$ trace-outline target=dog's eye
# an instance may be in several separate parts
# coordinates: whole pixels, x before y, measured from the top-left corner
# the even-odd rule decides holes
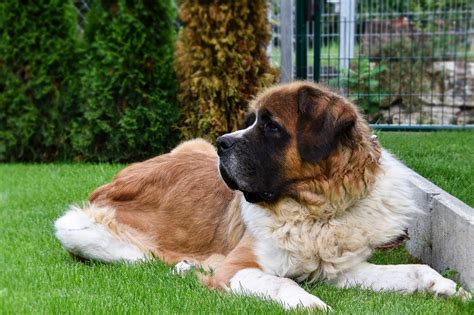
[[[271,121],[266,121],[264,125],[264,129],[267,133],[268,132],[274,133],[279,132],[280,128],[277,124]]]

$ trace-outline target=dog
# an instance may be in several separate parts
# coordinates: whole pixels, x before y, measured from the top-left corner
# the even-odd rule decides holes
[[[199,279],[209,287],[246,295],[254,295],[275,301],[287,309],[302,308],[331,309],[322,300],[301,288],[296,282],[323,280],[340,287],[359,286],[377,291],[428,292],[438,296],[455,296],[469,300],[470,294],[426,265],[374,265],[366,261],[376,247],[389,243],[403,235],[411,220],[419,211],[414,203],[407,174],[390,154],[382,150],[356,106],[323,86],[308,82],[296,82],[269,88],[250,102],[244,129],[217,138],[217,150],[209,143],[201,139],[184,142],[169,153],[127,167],[118,173],[113,180],[94,191],[84,207],[72,206],[55,223],[55,234],[66,250],[75,257],[106,262],[139,262],[157,258],[168,264],[174,264],[177,271],[183,273],[200,266]]]

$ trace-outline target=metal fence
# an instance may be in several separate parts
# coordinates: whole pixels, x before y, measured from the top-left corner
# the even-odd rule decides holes
[[[470,0],[311,0],[273,0],[271,4],[273,31],[271,54],[272,62],[281,69],[282,81],[289,81],[296,78],[319,81],[334,88],[356,103],[374,127],[389,129],[407,129],[468,128],[474,127],[474,30],[472,19],[474,12],[474,2]]]
[[[374,127],[390,129],[474,128],[474,27],[473,23],[474,1],[470,0],[276,0],[270,0],[269,17],[273,26],[273,37],[268,52],[274,65],[280,67],[283,82],[299,79],[314,80],[330,86],[356,103]],[[79,28],[83,29],[84,17],[94,0],[74,0],[78,12]]]

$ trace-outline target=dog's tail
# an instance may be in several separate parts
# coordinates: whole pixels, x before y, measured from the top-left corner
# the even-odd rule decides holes
[[[128,226],[117,221],[115,215],[115,210],[110,207],[100,207],[92,203],[82,207],[74,206],[70,206],[64,215],[54,222],[55,234],[65,249],[72,255],[79,258],[89,260],[96,260],[109,263],[118,262],[134,262],[143,261],[152,258],[151,249],[147,244],[152,243],[145,236]]]

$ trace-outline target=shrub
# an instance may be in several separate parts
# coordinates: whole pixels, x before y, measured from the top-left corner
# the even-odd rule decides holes
[[[406,12],[410,14],[416,14],[420,12],[434,12],[432,11],[443,12],[453,10],[468,10],[472,4],[471,0],[457,0],[452,2],[444,0],[429,0],[407,1],[390,1],[386,2],[365,0],[366,1],[357,1],[357,12],[362,13],[368,13],[381,12],[382,10],[387,13],[394,13],[398,14],[401,12]]]
[[[77,25],[75,9],[71,1],[11,1],[0,1],[0,161],[47,161],[66,157],[68,153],[67,126],[76,109],[69,94],[73,86],[77,68],[76,64],[77,52]]]
[[[413,39],[409,37],[405,37],[388,44],[383,45],[373,53],[379,60],[379,65],[387,69],[385,72],[380,75],[380,83],[386,91],[392,94],[390,98],[386,98],[380,105],[385,108],[397,104],[409,111],[416,111],[422,104],[422,99],[420,96],[424,93],[428,93],[433,79],[430,73],[432,67],[433,59],[432,44],[426,39]]]
[[[181,104],[183,112],[180,129],[184,138],[202,136],[212,139],[221,134],[236,129],[241,125],[248,101],[263,88],[277,81],[277,71],[270,66],[265,49],[271,38],[270,27],[266,17],[267,1],[262,0],[252,1],[231,1],[217,0],[203,1],[193,0],[191,1],[179,1],[179,17],[183,25],[178,38],[174,63],[179,84],[178,99]]]
[[[178,108],[175,98],[176,90],[172,62],[175,34],[173,25],[175,12],[171,0],[152,1],[140,0],[104,0],[96,1],[87,17],[84,36],[85,56],[82,62],[80,109],[83,114],[73,125],[71,136],[74,147],[78,153],[77,159],[91,160],[124,161],[142,159],[165,151],[175,144],[177,137],[171,126],[178,120]]]
[[[330,80],[329,85],[341,87],[345,89],[349,99],[359,106],[361,110],[366,116],[370,123],[377,122],[380,118],[380,105],[384,102],[386,97],[379,95],[387,93],[384,86],[382,86],[380,81],[388,68],[383,64],[371,65],[367,58],[362,58],[360,59],[355,59],[350,68],[348,69],[342,69],[343,73],[340,77]]]

